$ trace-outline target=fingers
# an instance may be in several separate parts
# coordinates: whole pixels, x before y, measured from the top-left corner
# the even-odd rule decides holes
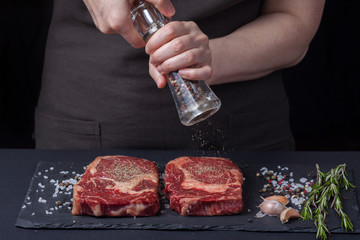
[[[96,26],[102,33],[107,34],[119,34],[135,48],[139,48],[145,46],[145,43],[141,36],[138,34],[131,20],[130,12],[131,10],[131,5],[133,1],[129,0],[83,0]]]
[[[170,22],[163,27],[155,33],[153,37],[152,36],[146,45],[146,46],[145,50],[147,54],[151,54],[165,44],[170,41],[180,36],[186,35],[190,34],[191,29],[189,28],[188,24],[187,24],[183,22]]]
[[[158,88],[163,88],[166,84],[166,80],[165,76],[158,72],[155,66],[150,63],[149,64],[149,73],[150,75],[154,80]]]
[[[199,68],[188,68],[180,69],[178,72],[182,77],[187,79],[194,80],[207,80],[211,78],[212,74],[212,68],[208,65],[206,65]]]
[[[149,2],[153,3],[158,10],[167,17],[172,17],[175,13],[175,9],[170,0],[146,0]]]
[[[166,60],[179,54],[183,53],[183,52],[191,49],[192,47],[192,41],[189,37],[185,36],[181,36],[181,37],[175,39],[161,46],[154,52],[150,55],[150,62],[155,65],[158,65],[162,63]]]
[[[172,71],[177,71],[178,69],[185,68],[192,66],[192,68],[197,68],[201,66],[207,65],[208,60],[206,59],[210,58],[210,52],[205,52],[199,49],[195,48],[187,51],[175,56],[168,59],[161,64],[157,65],[157,69],[160,73],[164,74],[168,73]]]
[[[146,46],[146,51],[150,56],[149,62],[154,69],[156,66],[156,71],[160,74],[166,74],[170,72],[179,70],[181,76],[190,80],[206,80],[210,78],[212,74],[212,70],[210,66],[211,62],[211,55],[208,37],[204,34],[202,32],[194,22],[171,22],[158,31],[149,41]]]

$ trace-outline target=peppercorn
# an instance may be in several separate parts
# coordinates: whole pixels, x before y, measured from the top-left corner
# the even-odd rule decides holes
[[[56,201],[56,205],[59,205],[57,206],[61,205],[61,201]]]
[[[257,177],[261,177],[261,173],[259,172],[257,172],[256,175]]]
[[[274,180],[278,177],[276,175],[272,175],[271,179]]]

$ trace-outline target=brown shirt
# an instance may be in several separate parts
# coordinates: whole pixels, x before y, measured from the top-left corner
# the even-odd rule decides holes
[[[188,149],[287,149],[292,147],[292,138],[289,130],[287,98],[282,83],[281,74],[277,72],[257,80],[212,86],[213,90],[222,102],[222,108],[210,120],[191,127],[181,126],[169,89],[158,89],[148,73],[148,58],[143,49],[133,49],[120,35],[104,35],[96,28],[83,2],[79,0],[55,0],[52,20],[48,37],[41,91],[36,114],[36,143],[38,148],[97,148]],[[210,39],[227,35],[243,25],[255,19],[258,15],[261,4],[261,0],[194,0],[188,1],[172,0],[176,10],[173,20],[195,21],[201,29]]]

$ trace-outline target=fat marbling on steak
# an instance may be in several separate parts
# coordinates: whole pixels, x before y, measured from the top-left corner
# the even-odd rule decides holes
[[[158,187],[158,171],[154,163],[149,160],[126,156],[103,156],[97,158],[89,165],[81,179],[74,187],[73,192],[73,204],[72,215],[109,216],[151,216],[156,214],[159,210]]]
[[[242,211],[243,206],[242,193],[243,176],[239,167],[230,160],[225,158],[213,157],[180,157],[168,163],[165,170],[165,191],[166,195],[170,201],[170,207],[181,215],[196,215],[201,216],[224,215],[236,214]]]

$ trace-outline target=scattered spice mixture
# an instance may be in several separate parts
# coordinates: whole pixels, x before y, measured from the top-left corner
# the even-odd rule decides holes
[[[262,197],[266,197],[276,195],[282,195],[286,197],[290,201],[292,205],[300,210],[308,198],[308,193],[310,193],[314,184],[314,180],[316,176],[314,172],[313,172],[305,177],[301,177],[298,181],[294,178],[294,174],[288,167],[279,165],[275,170],[269,169],[263,166],[256,174],[257,177],[264,180],[263,188],[259,189],[259,193]]]
[[[47,202],[50,207],[46,208],[44,211],[46,215],[52,215],[55,211],[59,211],[64,209],[71,210],[72,206],[72,193],[73,185],[77,183],[80,179],[82,175],[73,171],[64,171],[62,170],[55,174],[55,167],[51,167],[42,171],[37,172],[36,175],[38,178],[42,177],[42,181],[37,184],[37,188],[35,191],[37,194],[35,201],[40,204],[46,204]],[[47,192],[50,185],[52,193],[51,198],[46,198],[39,194],[44,192],[46,190]],[[22,204],[22,208],[32,204],[32,200],[30,196],[27,196],[23,205]],[[49,172],[51,176],[58,174],[59,177],[55,179],[48,177]],[[30,216],[35,216],[36,214],[34,211]],[[83,168],[84,170],[88,167],[84,166]],[[62,201],[57,199],[61,198]],[[53,202],[53,205],[48,203],[51,203]]]

